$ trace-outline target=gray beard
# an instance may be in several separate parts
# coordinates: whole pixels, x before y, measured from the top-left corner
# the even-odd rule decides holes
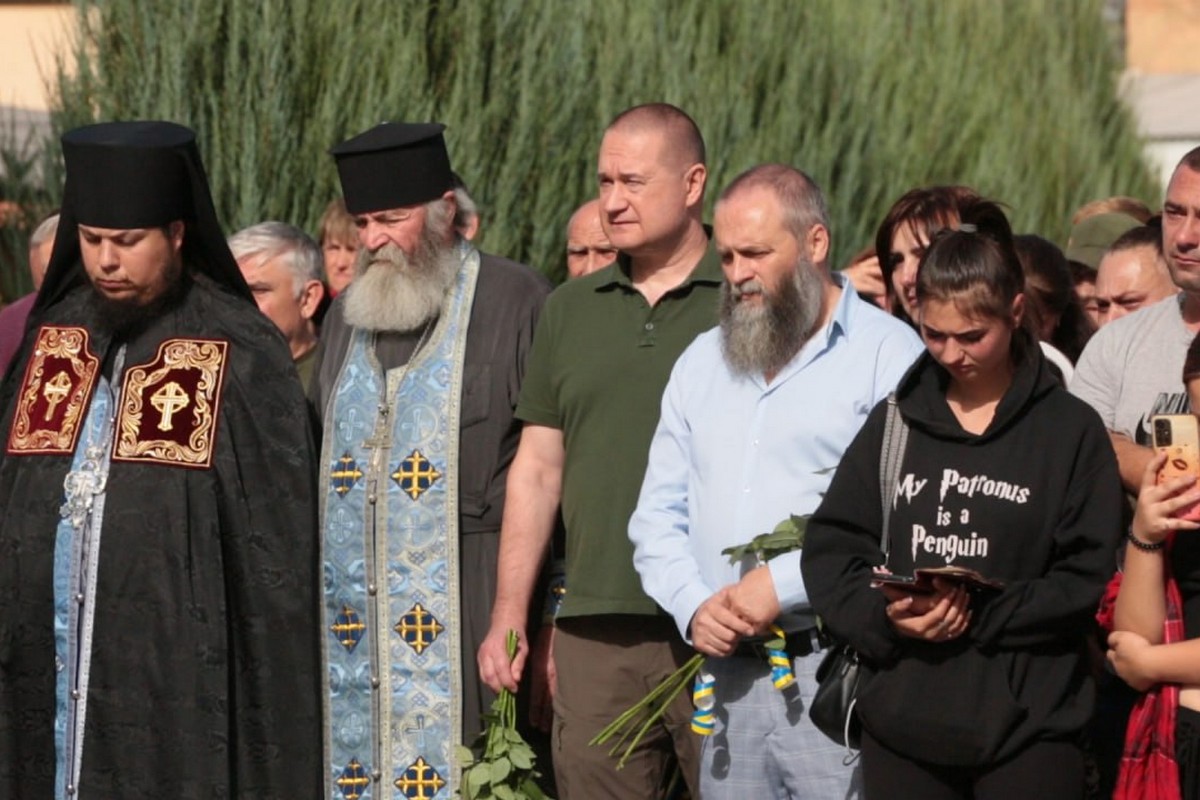
[[[798,264],[791,280],[785,280],[777,291],[763,294],[763,304],[756,307],[737,302],[746,290],[760,287],[758,283],[736,288],[727,281],[722,284],[719,320],[723,355],[731,370],[737,375],[752,376],[778,372],[795,356],[812,335],[821,315],[824,283],[812,264],[802,259]]]
[[[421,241],[411,257],[393,243],[372,252],[360,248],[355,268],[356,277],[345,291],[344,317],[349,325],[371,331],[392,332],[409,332],[417,330],[439,314],[445,299],[454,283],[460,264],[460,256],[455,245],[438,247],[429,241]]]

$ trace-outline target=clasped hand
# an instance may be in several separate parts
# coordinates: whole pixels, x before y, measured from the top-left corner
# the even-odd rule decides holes
[[[741,639],[766,633],[781,611],[769,569],[764,566],[748,571],[738,583],[727,586],[714,594],[699,607],[693,616],[690,628],[694,649],[705,655],[723,657],[731,654]]]
[[[942,642],[955,639],[963,634],[970,624],[972,613],[969,608],[970,594],[962,585],[934,578],[934,594],[915,594],[893,586],[880,587],[889,601],[886,610],[887,617],[897,632],[906,637],[932,642]]]

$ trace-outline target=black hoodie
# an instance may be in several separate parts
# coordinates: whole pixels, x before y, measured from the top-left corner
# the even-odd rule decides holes
[[[949,642],[930,643],[900,636],[886,618],[884,594],[870,586],[872,566],[881,564],[880,457],[887,403],[877,406],[845,454],[826,496],[808,524],[801,570],[813,607],[832,631],[855,647],[875,669],[871,681],[860,693],[858,711],[865,727],[884,745],[908,757],[935,764],[978,766],[1001,761],[1037,740],[1075,738],[1090,717],[1093,695],[1084,651],[1093,613],[1115,565],[1114,554],[1120,537],[1121,491],[1116,461],[1106,432],[1095,411],[1060,387],[1036,347],[1026,341],[1011,384],[982,435],[969,434],[960,426],[944,398],[949,375],[926,353],[901,381],[896,397],[910,432],[890,517],[890,571],[909,575],[913,568],[957,564],[1006,582],[1004,590],[975,594],[971,600],[972,619],[965,635]]]

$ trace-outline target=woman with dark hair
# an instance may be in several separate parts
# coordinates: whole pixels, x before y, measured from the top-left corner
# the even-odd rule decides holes
[[[1170,685],[1172,708],[1160,707],[1161,712],[1174,714],[1173,732],[1181,799],[1200,799],[1200,535],[1195,533],[1200,524],[1184,517],[1196,517],[1188,509],[1200,500],[1195,476],[1177,477],[1158,486],[1158,473],[1167,459],[1160,454],[1149,463],[1143,475],[1136,512],[1128,536],[1121,584],[1115,607],[1114,632],[1110,637],[1108,658],[1121,678],[1141,692],[1159,685]],[[1200,337],[1196,338],[1187,352],[1182,376],[1194,411],[1200,410]],[[1178,603],[1169,620],[1168,581],[1173,579]],[[1182,634],[1165,639],[1169,622]]]
[[[1025,292],[1032,330],[1040,341],[1049,344],[1068,359],[1071,365],[1075,363],[1094,330],[1075,291],[1073,277],[1064,253],[1057,245],[1037,235],[1025,234],[1014,237],[1015,248],[1025,276]]]
[[[812,604],[831,632],[857,649],[872,675],[858,695],[857,713],[863,725],[862,760],[867,798],[938,800],[942,798],[1080,798],[1085,784],[1080,735],[1091,714],[1092,689],[1085,655],[1092,614],[1111,571],[1119,530],[1121,495],[1117,467],[1106,431],[1094,411],[1061,388],[1022,322],[1025,313],[1024,280],[1006,217],[996,203],[969,197],[958,206],[959,229],[934,234],[916,272],[914,307],[927,351],[903,378],[895,394],[899,415],[909,430],[898,479],[881,497],[881,455],[888,403],[876,407],[841,462],[823,502],[808,523],[801,570]],[[916,568],[967,567],[1003,584],[1000,588],[967,589],[963,584],[938,577],[927,595],[874,583],[878,570],[909,576]],[[881,546],[884,503],[891,508],[886,547]]]
[[[916,280],[917,266],[933,235],[939,230],[956,227],[960,218],[960,208],[966,203],[977,201],[979,197],[972,189],[961,186],[933,186],[909,190],[896,201],[885,217],[876,234],[875,247],[881,269],[888,302],[887,307],[895,315],[915,326]]]

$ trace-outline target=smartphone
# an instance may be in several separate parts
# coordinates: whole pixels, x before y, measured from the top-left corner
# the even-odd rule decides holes
[[[1157,476],[1157,482],[1161,484],[1179,476],[1193,476],[1200,479],[1200,427],[1194,414],[1178,415],[1156,415],[1151,418],[1153,445],[1156,453],[1166,453],[1167,457]],[[1200,521],[1200,501],[1176,511],[1173,516]]]
[[[935,590],[931,582],[927,578],[923,583],[917,576],[905,576],[886,573],[872,575],[871,588],[881,588],[885,586],[891,586],[915,594],[925,595],[932,594]]]

